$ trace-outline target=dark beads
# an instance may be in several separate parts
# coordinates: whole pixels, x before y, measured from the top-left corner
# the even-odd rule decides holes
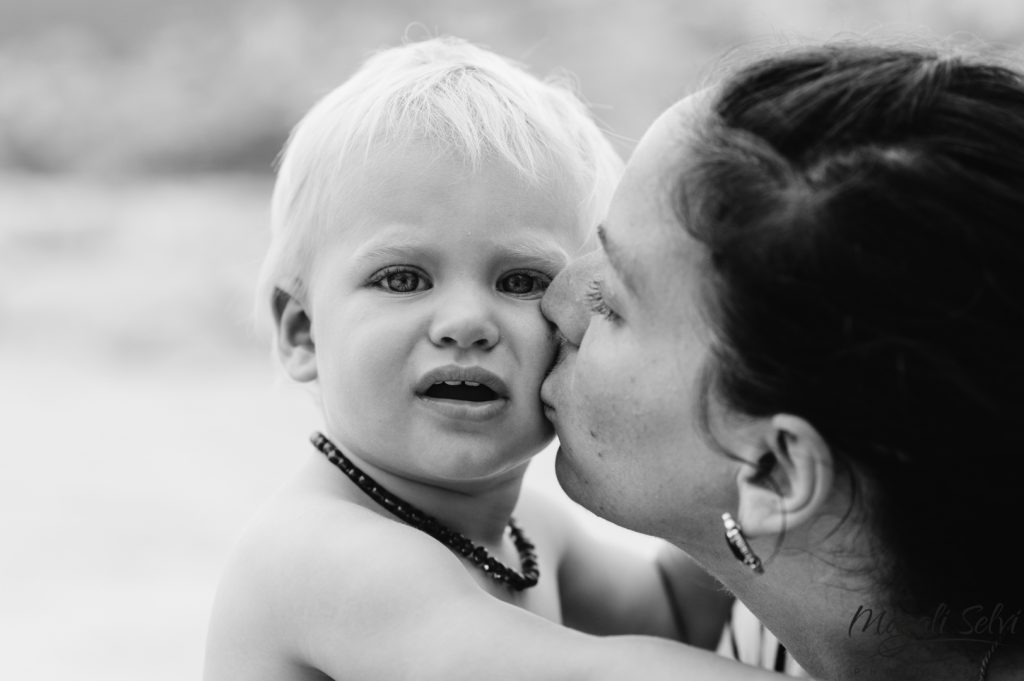
[[[489,574],[494,580],[517,590],[522,590],[536,585],[539,580],[539,570],[533,544],[527,540],[514,520],[510,517],[508,525],[512,540],[520,558],[522,573],[517,572],[492,557],[484,547],[476,545],[464,535],[446,527],[436,519],[394,495],[350,461],[322,433],[314,433],[311,437],[312,443],[336,466],[341,470],[368,496],[404,522],[425,532],[477,565],[485,574]]]

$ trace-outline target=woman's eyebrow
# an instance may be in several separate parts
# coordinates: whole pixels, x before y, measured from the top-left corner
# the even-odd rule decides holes
[[[597,236],[612,268],[625,285],[634,295],[637,294],[638,290],[630,268],[626,267],[626,258],[619,245],[609,239],[603,224],[597,227]]]

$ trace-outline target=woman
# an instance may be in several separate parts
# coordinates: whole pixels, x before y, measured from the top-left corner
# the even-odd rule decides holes
[[[634,153],[601,231],[601,250],[569,267],[551,286],[542,307],[567,342],[541,393],[560,438],[558,478],[571,497],[615,523],[670,540],[707,568],[758,617],[814,679],[1003,680],[1024,678],[1024,586],[1010,548],[1020,534],[1014,462],[1024,454],[1020,425],[1024,407],[1024,80],[1019,72],[987,61],[916,50],[845,44],[801,49],[748,64],[715,88],[671,107],[649,130]]]

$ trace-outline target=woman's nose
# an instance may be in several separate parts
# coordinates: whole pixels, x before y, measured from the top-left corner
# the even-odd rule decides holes
[[[486,295],[476,292],[453,293],[443,297],[439,303],[429,329],[430,340],[437,346],[452,346],[464,349],[474,348],[489,349],[500,341],[500,329],[494,317],[492,306]]]
[[[555,324],[561,334],[572,344],[579,345],[590,321],[592,315],[586,299],[588,289],[598,272],[602,259],[601,251],[595,251],[572,263],[558,274],[549,286],[541,302],[542,313],[550,321]]]

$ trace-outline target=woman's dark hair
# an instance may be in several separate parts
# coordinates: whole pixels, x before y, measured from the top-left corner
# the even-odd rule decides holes
[[[1024,458],[1024,80],[1019,72],[1003,66],[935,52],[836,43],[783,54],[745,66],[720,87],[678,180],[676,204],[682,224],[710,250],[706,310],[717,336],[710,370],[712,390],[734,410],[757,417],[786,412],[804,417],[822,434],[842,464],[870,481],[863,498],[882,559],[872,570],[898,606],[913,614],[928,614],[941,604],[954,608],[1024,605],[1021,569],[1009,550],[1021,535],[1016,464]]]

